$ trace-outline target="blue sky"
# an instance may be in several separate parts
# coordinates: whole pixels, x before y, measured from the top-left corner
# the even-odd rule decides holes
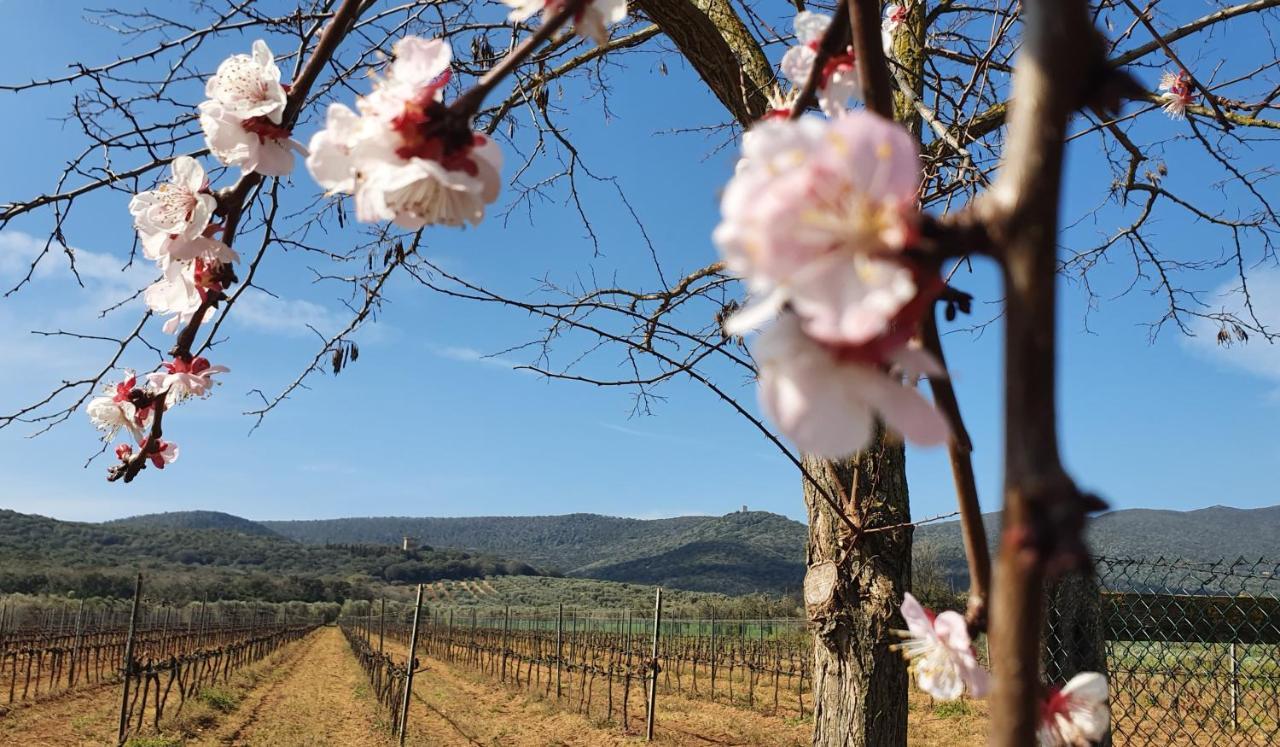
[[[0,506],[62,518],[94,520],[144,512],[203,508],[263,519],[380,515],[546,514],[585,511],[640,517],[729,512],[743,505],[804,518],[795,469],[742,420],[696,382],[672,381],[651,417],[634,417],[628,392],[541,379],[511,366],[530,361],[527,351],[484,357],[532,339],[540,327],[519,313],[436,296],[403,278],[392,282],[387,308],[361,336],[361,358],[338,377],[318,376],[249,435],[253,390],[280,391],[314,354],[317,342],[307,325],[331,332],[345,321],[342,288],[311,283],[313,259],[281,252],[268,256],[260,282],[279,297],[256,294],[234,310],[215,361],[233,368],[213,398],[184,406],[166,431],[183,449],[183,457],[163,474],[149,469],[130,486],[104,482],[104,460],[81,468],[98,444],[82,414],[36,439],[24,425],[0,431]],[[1169,328],[1153,341],[1147,325],[1162,313],[1146,284],[1119,296],[1132,280],[1132,264],[1119,254],[1090,278],[1102,304],[1092,311],[1081,286],[1063,281],[1061,328],[1061,429],[1067,465],[1082,483],[1118,507],[1193,508],[1217,504],[1251,507],[1277,504],[1273,468],[1280,456],[1280,351],[1262,341],[1221,349],[1207,329],[1190,339]],[[580,86],[566,86],[567,122],[586,161],[596,173],[619,178],[671,278],[715,260],[709,235],[717,219],[716,195],[733,165],[722,134],[670,134],[671,130],[718,123],[725,117],[679,58],[653,43],[609,73],[614,89],[607,117],[597,102],[577,102]],[[75,287],[60,256],[44,264],[29,288],[0,302],[0,408],[7,412],[40,397],[59,379],[80,377],[105,359],[109,346],[32,336],[28,330],[111,331],[137,319],[138,305],[99,321],[96,312],[150,281],[150,268],[120,269],[132,238],[125,192],[78,203],[64,227],[68,242],[79,250],[86,288]],[[611,187],[587,186],[583,196],[601,236],[599,257],[563,195],[475,230],[437,229],[426,234],[427,254],[451,271],[519,297],[531,292],[544,275],[564,283],[589,273],[654,287],[647,245]],[[59,164],[84,145],[74,129],[54,120],[68,110],[69,87],[16,96],[0,92],[0,203],[53,190]],[[114,33],[83,23],[67,3],[0,4],[0,52],[4,82],[59,73],[68,62],[110,60],[121,46]],[[979,334],[956,332],[943,340],[970,428],[984,508],[999,507],[1001,332],[998,320]],[[1136,127],[1144,141],[1161,140],[1172,189],[1230,211],[1235,196],[1214,191],[1209,163],[1180,140],[1187,128],[1156,113]],[[945,453],[910,449],[908,464],[914,516],[925,517],[954,510]],[[1071,149],[1065,215],[1072,220],[1103,200],[1110,179],[1092,142]],[[1167,212],[1148,234],[1161,250],[1173,256],[1217,256],[1228,237]],[[12,286],[50,222],[46,213],[16,221],[0,233],[0,281]],[[996,316],[1000,291],[993,268],[979,261],[955,283],[978,296],[978,321]],[[1265,262],[1252,270],[1259,313],[1280,324],[1280,271]],[[1067,247],[1086,247],[1133,215],[1108,208],[1065,234]],[[1211,270],[1184,278],[1213,307],[1232,304],[1230,272]],[[289,188],[301,204],[317,190],[300,164]],[[249,36],[204,51],[211,71],[223,54],[249,47]],[[727,373],[721,382],[755,407],[750,383]],[[1275,143],[1256,144],[1258,162],[1276,162]],[[154,360],[138,350],[124,363],[145,369]],[[591,365],[608,372],[619,357],[606,355]],[[198,103],[201,86],[194,82],[179,90]],[[350,231],[332,233],[336,246],[356,240]],[[304,141],[316,128],[314,120],[298,128]],[[148,339],[165,344],[156,324]],[[1158,70],[1141,73],[1154,86]],[[656,73],[661,58],[671,74]]]

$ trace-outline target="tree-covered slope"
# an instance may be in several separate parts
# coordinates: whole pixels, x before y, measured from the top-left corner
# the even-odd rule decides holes
[[[803,554],[807,531],[803,524],[769,512],[738,512],[717,517],[694,516],[652,520],[629,519],[588,514],[529,517],[417,518],[403,517],[337,519],[316,521],[260,522],[265,526],[285,536],[307,543],[374,541],[387,542],[407,534],[437,547],[454,547],[515,558],[572,576],[668,585],[674,588],[742,593],[760,591],[778,593],[798,588],[803,578]]]
[[[203,530],[208,529],[227,531],[259,536],[280,537],[277,533],[259,523],[223,512],[195,510],[140,515],[105,522],[105,526],[125,526],[142,528],[183,529]]]
[[[1128,509],[1101,514],[1090,523],[1086,534],[1092,554],[1118,558],[1178,560],[1196,562],[1209,562],[1240,557],[1255,560],[1261,557],[1280,562],[1280,506],[1252,509],[1213,506],[1208,508],[1183,512],[1151,509]],[[915,535],[918,557],[927,557],[959,588],[967,584],[967,570],[958,522],[947,522],[918,528]],[[994,550],[999,514],[989,514],[984,517]]]
[[[437,550],[426,547],[404,553],[397,545],[367,545],[355,544],[308,546],[276,535],[217,529],[190,529],[125,523],[93,524],[63,521],[0,510],[0,592],[61,593],[72,591],[86,595],[126,595],[132,587],[132,574],[140,570],[149,576],[149,589],[164,589],[171,597],[209,594],[215,598],[259,598],[283,600],[334,601],[372,584],[410,583],[511,574],[531,574],[537,571],[526,563],[456,550]]]

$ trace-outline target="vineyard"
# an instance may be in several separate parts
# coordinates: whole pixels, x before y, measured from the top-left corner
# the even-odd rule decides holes
[[[813,710],[812,638],[802,619],[688,614],[682,605],[667,617],[660,594],[653,609],[446,605],[424,584],[415,604],[351,602],[334,627],[321,626],[337,609],[227,603],[169,606],[145,599],[30,609],[11,601],[0,606],[0,743],[178,745],[625,744],[650,735],[658,743],[806,744]],[[1110,700],[1115,745],[1273,744],[1280,735],[1280,678],[1273,566],[1156,564],[1100,559],[1102,618],[1113,687]],[[934,702],[916,693],[908,703],[914,746],[981,742],[987,715],[983,701]],[[62,720],[80,730],[74,737],[52,728]]]
[[[769,714],[802,719],[807,715],[812,643],[800,619],[662,619],[655,645],[653,620],[615,611],[565,611],[562,607],[548,615],[545,611],[490,611],[442,609],[425,610],[419,625],[417,651],[422,655],[463,666],[514,686],[535,691],[587,716],[616,722],[630,731],[634,703],[646,704],[645,690],[656,666],[658,692],[757,709]],[[372,654],[375,689],[402,692],[404,671],[378,652],[388,640],[408,647],[412,633],[412,621],[371,616],[344,619],[344,628],[362,662]]]

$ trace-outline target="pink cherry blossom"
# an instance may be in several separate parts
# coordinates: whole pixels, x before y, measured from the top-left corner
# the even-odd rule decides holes
[[[945,442],[949,436],[948,423],[912,385],[903,382],[903,373],[913,378],[921,373],[939,374],[938,368],[924,352],[914,349],[903,355],[896,374],[854,359],[842,358],[840,350],[818,342],[804,333],[799,317],[786,311],[759,335],[752,350],[758,366],[759,394],[765,413],[803,452],[833,458],[845,456],[866,446],[873,435],[877,416],[912,442],[931,446]]]
[[[1041,747],[1086,747],[1102,739],[1107,733],[1109,726],[1108,685],[1105,676],[1095,672],[1083,672],[1075,676],[1060,689],[1052,688],[1041,706],[1041,721],[1037,732],[1038,742]]]
[[[358,113],[340,104],[331,105],[324,129],[313,137],[307,164],[314,178],[328,191],[354,194],[357,219],[367,222],[390,221],[410,230],[433,224],[457,226],[480,223],[487,205],[497,199],[501,184],[502,155],[494,140],[481,133],[462,130],[453,125],[442,95],[450,74],[451,48],[443,40],[408,37],[396,43],[395,56],[384,77],[375,81],[373,92],[356,100]]]
[[[807,11],[802,11],[795,16],[794,29],[798,44],[785,53],[781,62],[781,70],[797,90],[803,87],[813,69],[821,39],[831,21],[831,17],[824,14]],[[852,47],[848,47],[844,52],[830,57],[823,68],[818,88],[819,106],[829,117],[836,117],[847,111],[851,101],[859,97],[860,87]]]
[[[1160,99],[1163,103],[1162,109],[1173,119],[1180,120],[1185,118],[1186,107],[1194,100],[1189,73],[1180,70],[1178,73],[1164,72],[1158,89],[1162,92]]]
[[[181,253],[188,251],[186,245],[203,237],[217,204],[216,200],[209,190],[205,171],[195,159],[185,156],[175,158],[171,165],[171,180],[154,189],[139,193],[130,202],[129,209],[134,218],[134,225],[142,241],[144,257],[160,262],[166,262],[174,251]]]
[[[157,441],[157,448],[153,450],[148,449],[149,438],[143,438],[140,442],[140,448],[147,457],[157,469],[163,469],[165,465],[175,462],[179,456],[179,447],[174,443],[161,440]],[[119,449],[116,454],[119,456]]]
[[[608,26],[624,22],[628,14],[626,0],[589,0],[574,17],[576,34],[591,39],[598,45],[606,44],[609,39]],[[542,10],[544,20],[563,6],[566,0],[501,0],[513,9],[507,18],[514,22],[522,22]]]
[[[153,372],[147,375],[149,386],[157,392],[166,392],[166,405],[172,405],[191,397],[208,397],[212,392],[212,387],[217,383],[212,378],[214,374],[230,372],[226,366],[212,365],[203,356],[190,359],[179,358],[163,364],[164,371]]]
[[[200,122],[210,150],[222,163],[239,167],[246,173],[254,172],[269,176],[285,176],[293,170],[294,151],[305,152],[301,145],[291,139],[289,129],[283,126],[283,117],[287,102],[287,89],[280,81],[280,71],[266,42],[254,41],[251,55],[238,54],[225,59],[206,86],[207,99],[198,106]]]
[[[915,140],[900,126],[867,112],[852,112],[833,121],[810,116],[795,121],[771,120],[757,123],[743,137],[743,156],[722,198],[722,221],[712,235],[730,270],[744,277],[755,302],[730,320],[729,331],[738,334],[757,326],[788,304],[800,315],[806,333],[824,342],[842,346],[868,346],[866,360],[874,362],[907,340],[939,285],[902,253],[914,241],[917,219],[916,196],[921,176]]]
[[[977,662],[964,617],[957,612],[947,611],[936,614],[921,605],[912,594],[906,593],[900,610],[908,626],[908,631],[894,631],[907,640],[897,647],[910,662],[919,687],[933,697],[942,700],[953,700],[959,698],[967,688],[971,697],[984,698],[989,685],[989,675]]]

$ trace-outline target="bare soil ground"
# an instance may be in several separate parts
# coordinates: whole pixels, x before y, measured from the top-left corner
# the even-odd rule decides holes
[[[302,642],[298,653],[260,682],[213,734],[186,744],[212,747],[216,745],[234,745],[238,747],[311,747],[317,745],[342,745],[352,747],[385,747],[391,744],[364,675],[337,628],[323,628]]]

